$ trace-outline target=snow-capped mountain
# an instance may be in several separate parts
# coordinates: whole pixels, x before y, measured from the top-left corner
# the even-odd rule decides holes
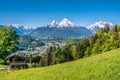
[[[75,24],[70,21],[66,18],[63,19],[63,21],[62,19],[60,23],[59,21],[58,27],[75,27]]]
[[[72,22],[66,18],[64,18],[64,19],[59,22],[58,22],[54,20],[49,24],[48,23],[47,27],[75,27],[76,25]]]
[[[114,26],[115,25],[110,22],[100,21],[98,22],[96,22],[96,23],[89,26],[88,29],[92,31],[93,33],[97,33],[95,32],[102,28],[106,27],[106,25],[110,27],[111,30]]]
[[[58,22],[54,20],[46,26],[39,27],[35,29],[28,27],[30,26],[25,26],[18,24],[1,25],[0,26],[1,27],[6,27],[14,29],[18,34],[23,35],[28,35],[38,38],[73,38],[86,37],[90,36],[96,33],[96,31],[97,31],[101,28],[107,27],[106,26],[106,25],[110,27],[111,30],[114,26],[115,25],[109,22],[101,21],[97,22],[94,24],[89,26],[88,29],[85,27],[75,25],[74,23],[69,20],[65,18],[64,19],[59,22]]]
[[[28,27],[30,26],[25,26],[18,24],[10,24],[6,25],[0,25],[2,27],[12,28],[14,30],[19,34],[21,35],[28,34],[31,32],[32,28]]]

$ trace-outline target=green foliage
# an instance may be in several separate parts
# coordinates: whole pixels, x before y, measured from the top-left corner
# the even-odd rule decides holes
[[[8,65],[8,62],[6,60],[0,59],[0,64],[3,65]]]
[[[74,45],[71,47],[71,54],[74,60],[78,59],[79,57],[79,55],[76,49],[78,48]]]
[[[5,70],[4,72],[0,71],[0,80],[31,80],[119,80],[120,78],[120,48],[118,49],[109,51],[104,53],[89,57],[74,61],[66,63],[56,65],[52,66],[39,68],[19,70],[14,72],[11,72],[7,74]]]
[[[99,53],[107,51],[118,48],[120,47],[119,45],[120,43],[120,34],[119,27],[117,25],[111,30],[110,30],[106,28],[107,29],[102,29],[97,32],[96,34],[98,38],[95,40],[95,42],[91,48],[92,50],[91,54],[92,52],[92,54]]]
[[[0,58],[4,59],[4,58],[13,52],[17,51],[18,49],[18,43],[19,45],[18,41],[19,35],[17,35],[17,33],[13,30],[9,28],[0,28]]]
[[[40,61],[40,66],[48,66],[48,57],[45,53],[45,55],[43,55]]]

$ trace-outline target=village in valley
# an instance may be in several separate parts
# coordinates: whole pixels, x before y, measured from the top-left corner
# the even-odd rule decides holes
[[[27,48],[23,50],[19,50],[7,56],[5,59],[8,60],[9,67],[7,68],[0,68],[0,70],[5,70],[12,71],[20,69],[27,69],[28,67],[35,68],[36,67],[40,67],[40,63],[39,65],[40,60],[41,56],[46,54],[49,50],[52,46],[53,47],[57,49],[59,46],[60,48],[65,45],[65,42],[60,40],[61,41],[54,41],[56,40],[52,41],[54,40],[50,41],[46,41],[48,40],[46,39],[47,40],[42,42],[43,45],[40,45],[40,47],[36,46],[32,47],[27,47]],[[33,58],[33,62],[32,60]],[[38,64],[39,66],[37,66]],[[29,63],[29,66],[28,65]]]

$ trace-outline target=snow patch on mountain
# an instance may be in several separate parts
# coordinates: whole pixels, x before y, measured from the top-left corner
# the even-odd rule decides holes
[[[96,23],[89,26],[88,29],[95,33],[97,31],[102,28],[104,28],[107,24],[110,28],[111,30],[114,26],[115,25],[110,22],[102,21],[98,21],[100,22],[96,22]]]
[[[60,23],[59,21],[58,27],[75,27],[75,24],[70,21],[66,18],[63,19],[63,21],[62,19]]]
[[[19,34],[21,35],[28,34],[34,29],[28,26],[24,26],[19,24],[9,24],[7,25],[3,24],[5,25],[0,25],[0,26],[10,28],[14,30]]]
[[[48,27],[75,27],[76,25],[72,22],[66,18],[64,18],[64,19],[59,22],[58,22],[54,20],[50,23],[46,26]]]

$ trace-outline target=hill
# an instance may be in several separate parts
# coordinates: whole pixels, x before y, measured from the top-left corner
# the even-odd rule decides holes
[[[25,80],[119,80],[120,78],[120,48],[118,49],[113,50],[106,52],[104,52],[104,53],[89,57],[84,58],[79,60],[74,61],[61,64],[51,66],[47,67],[38,68],[34,69],[20,70],[13,72],[11,72],[7,74],[6,75],[4,71],[3,74],[0,75],[0,80],[22,80],[20,79]],[[4,73],[4,78],[3,76]]]

